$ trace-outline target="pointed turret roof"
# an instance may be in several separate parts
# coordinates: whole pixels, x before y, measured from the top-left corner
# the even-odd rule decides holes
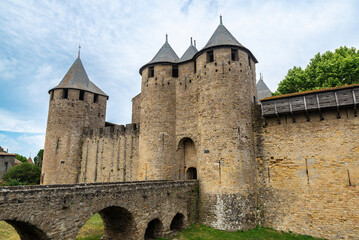
[[[220,16],[220,23],[211,37],[205,46],[201,51],[202,51],[206,49],[218,46],[233,46],[241,48],[247,51],[252,56],[255,63],[258,63],[257,59],[254,56],[249,50],[236,40],[236,38],[229,32],[227,28],[223,25],[222,16]]]
[[[261,73],[259,81],[257,83],[257,95],[259,100],[263,99],[267,97],[270,97],[271,96],[271,92],[270,90],[263,80],[263,77]]]
[[[194,45],[193,46],[192,40],[192,36],[191,38],[191,42],[189,47],[188,48],[179,60],[178,62],[182,62],[192,59],[193,57],[198,51]]]
[[[89,79],[85,69],[83,65],[79,55],[59,84],[55,87],[50,90],[67,88],[83,90],[90,92],[108,97],[106,94],[91,81]]]
[[[150,62],[145,65],[149,64],[164,62],[176,63],[179,59],[177,55],[168,42],[168,36],[166,33],[166,41],[154,57]]]
[[[229,45],[243,47],[243,45],[238,42],[235,38],[227,29],[223,24],[222,20],[222,16],[220,16],[220,23],[219,25],[207,43],[203,49],[209,48],[211,47],[223,45]]]
[[[166,33],[166,41],[151,61],[146,64],[140,68],[140,70],[139,71],[141,75],[143,69],[147,66],[151,64],[160,63],[177,63],[179,59],[179,58],[168,42],[168,36]]]

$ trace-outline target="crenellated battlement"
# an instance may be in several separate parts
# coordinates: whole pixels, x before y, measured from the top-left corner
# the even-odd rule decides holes
[[[126,134],[137,135],[139,132],[139,124],[135,123],[128,124],[124,125],[119,125],[107,122],[106,121],[105,127],[95,129],[87,128],[84,129],[83,134],[84,137],[95,138],[105,138],[107,137],[116,139]]]

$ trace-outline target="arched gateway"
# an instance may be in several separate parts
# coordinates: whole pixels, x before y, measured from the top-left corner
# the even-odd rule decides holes
[[[183,180],[188,179],[197,179],[197,151],[194,143],[192,139],[187,137],[185,137],[180,140],[178,144],[177,152],[178,158],[178,164],[179,168],[178,172],[179,179]]]

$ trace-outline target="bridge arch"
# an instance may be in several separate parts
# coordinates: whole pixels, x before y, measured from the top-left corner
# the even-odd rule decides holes
[[[152,220],[148,223],[145,233],[144,238],[146,240],[156,239],[162,237],[163,231],[164,229],[162,221],[158,218],[156,218]]]
[[[21,240],[31,240],[35,239],[42,240],[48,240],[50,239],[45,232],[36,226],[30,223],[16,220],[3,220],[12,226],[16,230],[19,235]]]
[[[178,173],[179,171],[179,179],[183,180],[187,179],[186,174],[188,169],[191,168],[197,169],[197,150],[194,142],[191,138],[187,137],[183,137],[178,143],[177,150],[177,160],[179,168]]]
[[[185,216],[181,213],[177,213],[173,218],[171,222],[170,229],[170,230],[175,231],[179,231],[185,228]]]
[[[90,219],[93,215],[97,213],[100,215],[104,225],[104,239],[111,239],[115,240],[124,239],[133,239],[132,236],[136,230],[136,224],[133,215],[126,209],[122,207],[116,206],[110,206],[100,210],[92,212],[91,215],[86,217],[88,219],[82,223],[81,228],[85,225],[86,221]]]

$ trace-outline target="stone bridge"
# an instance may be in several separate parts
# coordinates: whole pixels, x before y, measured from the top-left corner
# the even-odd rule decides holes
[[[64,185],[24,186],[14,187],[0,187],[0,220],[4,220],[15,228],[22,240],[69,239],[75,239],[80,229],[95,213],[99,213],[103,220],[105,228],[105,239],[150,239],[169,236],[178,230],[186,227],[195,221],[197,215],[198,185],[197,181],[146,181],[142,182],[104,183]]]

